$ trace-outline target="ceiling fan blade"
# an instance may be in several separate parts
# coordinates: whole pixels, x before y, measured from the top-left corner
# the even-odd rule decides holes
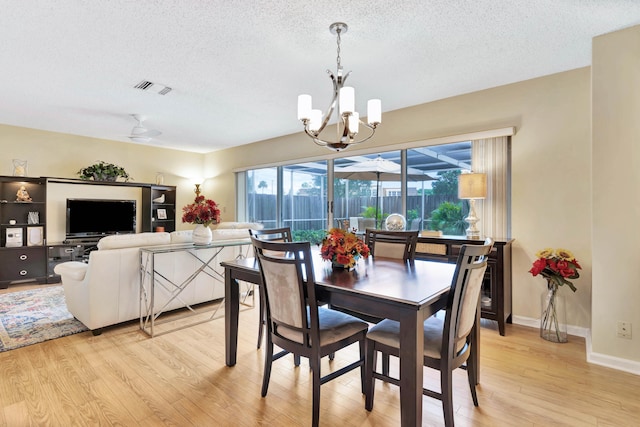
[[[126,137],[135,142],[149,142],[152,137],[158,136],[162,134],[162,132],[154,129],[147,129],[143,124],[145,117],[138,114],[132,114],[132,117],[138,122],[136,126],[134,126],[129,136]]]
[[[151,137],[153,137],[158,136],[162,134],[162,132],[154,129],[149,129],[151,130],[147,130],[144,134],[144,136]]]
[[[147,137],[143,135],[132,135],[127,137],[134,142],[145,143],[150,141],[152,139],[149,137]]]

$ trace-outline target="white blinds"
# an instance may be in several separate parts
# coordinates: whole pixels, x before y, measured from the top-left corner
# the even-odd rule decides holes
[[[472,140],[472,167],[474,172],[483,172],[487,174],[487,199],[477,202],[476,207],[480,220],[479,225],[481,235],[497,238],[507,238],[511,236],[510,217],[509,179],[510,173],[510,136]]]

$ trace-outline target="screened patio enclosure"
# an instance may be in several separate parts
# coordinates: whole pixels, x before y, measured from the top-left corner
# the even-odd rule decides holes
[[[432,212],[445,202],[459,204],[466,214],[466,202],[462,203],[457,197],[457,184],[448,191],[443,191],[442,174],[448,171],[471,170],[471,141],[337,158],[333,160],[334,179],[329,190],[329,161],[307,162],[271,168],[247,170],[246,187],[246,220],[263,222],[266,228],[288,226],[295,232],[322,230],[344,224],[345,220],[361,217],[378,218],[380,224],[391,213],[402,213],[408,220],[408,229],[430,229]],[[362,175],[349,178],[345,172],[353,169],[357,165],[378,158],[408,168],[394,177],[392,173],[379,181],[375,175]],[[440,186],[439,194],[433,194],[436,186]]]

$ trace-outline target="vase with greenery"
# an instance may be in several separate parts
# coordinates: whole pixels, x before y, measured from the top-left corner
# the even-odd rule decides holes
[[[81,169],[77,173],[81,179],[85,180],[104,181],[114,182],[121,178],[126,182],[130,180],[131,176],[127,173],[125,169],[115,164],[99,161],[99,162]]]

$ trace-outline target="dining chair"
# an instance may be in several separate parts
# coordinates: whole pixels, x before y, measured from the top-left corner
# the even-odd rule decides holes
[[[470,356],[472,344],[472,331],[476,324],[476,313],[478,308],[480,292],[487,264],[488,254],[492,251],[493,241],[489,238],[481,245],[462,245],[459,254],[446,305],[445,320],[432,316],[424,322],[424,338],[423,365],[440,371],[441,391],[437,392],[423,388],[423,395],[442,400],[445,426],[454,426],[452,396],[452,371],[458,367],[465,368],[467,372],[469,385],[474,405],[478,406],[475,382],[477,367]],[[398,321],[385,319],[372,327],[367,334],[365,370],[365,409],[372,411],[376,378],[399,386],[399,379],[391,377],[388,373],[375,371],[377,353],[399,357],[399,346],[400,326]]]
[[[281,227],[283,228],[261,229],[259,230],[255,229],[250,229],[249,234],[263,240],[277,242],[292,242],[293,240],[290,227]],[[263,340],[264,330],[266,322],[266,316],[264,302],[262,296],[260,296],[259,303],[259,327],[257,343],[257,348],[259,349]]]
[[[401,259],[406,262],[411,262],[415,259],[415,255],[419,230],[407,231],[395,231],[371,229],[366,229],[365,234],[365,242],[370,250],[370,254],[374,257]],[[347,311],[350,314],[359,316],[370,323],[378,323],[384,319],[367,315],[363,315],[358,313]],[[382,354],[382,370],[383,374],[388,375],[389,369],[389,354]]]
[[[375,218],[358,218],[357,228],[360,231],[366,230],[368,228],[375,228],[376,226],[376,222]]]
[[[312,426],[319,426],[320,386],[325,383],[341,375],[357,368],[361,371],[361,386],[364,393],[364,346],[368,324],[353,316],[327,308],[318,306],[315,290],[312,256],[309,242],[274,242],[264,241],[252,236],[252,241],[260,267],[267,318],[267,328],[264,370],[262,388],[262,397],[266,396],[269,384],[272,362],[290,353],[308,358],[312,373],[313,401]],[[360,355],[358,360],[321,377],[321,358],[357,342],[360,347]],[[283,350],[274,355],[274,344]]]
[[[414,260],[419,230],[407,231],[393,231],[372,229],[368,228],[365,232],[365,242],[369,248],[371,254],[375,260],[375,256],[396,259],[401,259],[405,261]]]

